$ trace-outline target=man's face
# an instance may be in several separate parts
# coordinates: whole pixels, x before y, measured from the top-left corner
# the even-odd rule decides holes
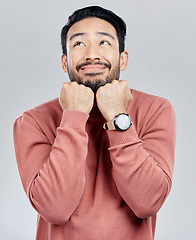
[[[70,81],[75,81],[79,83],[79,84],[83,84],[91,88],[95,93],[99,87],[111,82],[115,79],[119,79],[120,70],[124,70],[127,64],[128,56],[127,52],[125,50],[120,56],[119,49],[119,43],[116,31],[114,27],[108,22],[102,19],[98,18],[87,18],[72,25],[67,34],[67,56],[63,55],[62,58],[62,62],[64,71],[69,73]]]

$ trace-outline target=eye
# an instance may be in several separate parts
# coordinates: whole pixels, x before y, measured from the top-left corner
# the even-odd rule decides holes
[[[79,46],[84,46],[84,43],[83,43],[79,41],[77,41],[74,45],[74,47]]]
[[[100,43],[100,45],[111,45],[108,41],[104,40],[103,39]]]

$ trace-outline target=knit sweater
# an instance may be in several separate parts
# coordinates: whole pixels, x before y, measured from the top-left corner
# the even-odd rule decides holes
[[[169,101],[163,98],[144,93],[136,90],[131,90],[133,99],[126,112],[131,116],[133,125],[126,131],[107,131],[103,129],[104,119],[97,107],[93,107],[89,115],[80,111],[62,110],[57,98],[25,112],[17,118],[14,124],[14,140],[16,157],[20,175],[24,189],[34,209],[38,212],[36,240],[126,240],[150,240],[154,239],[156,220],[156,214],[163,204],[171,189],[175,150],[175,114]]]

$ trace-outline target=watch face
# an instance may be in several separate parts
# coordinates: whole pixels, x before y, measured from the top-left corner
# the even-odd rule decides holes
[[[127,130],[131,125],[131,121],[129,116],[125,114],[122,114],[120,115],[116,118],[115,123],[119,129],[120,128],[122,130]]]

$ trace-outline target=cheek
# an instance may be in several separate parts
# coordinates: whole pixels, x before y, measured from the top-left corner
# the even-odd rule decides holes
[[[119,63],[119,52],[117,50],[113,51],[115,50],[105,49],[103,51],[103,55],[105,59],[111,63],[113,65],[115,65]]]
[[[68,65],[69,69],[73,69],[75,65],[75,58],[71,55],[73,54],[69,54],[67,59],[68,61]]]
[[[110,63],[111,63],[113,69],[117,67],[117,65],[118,67],[120,62],[119,61],[119,55],[116,54],[116,55],[111,56],[114,57],[110,59]]]
[[[68,63],[70,67],[75,68],[77,65],[78,64],[82,61],[83,55],[82,51],[71,51],[70,53],[69,51],[68,58]]]

